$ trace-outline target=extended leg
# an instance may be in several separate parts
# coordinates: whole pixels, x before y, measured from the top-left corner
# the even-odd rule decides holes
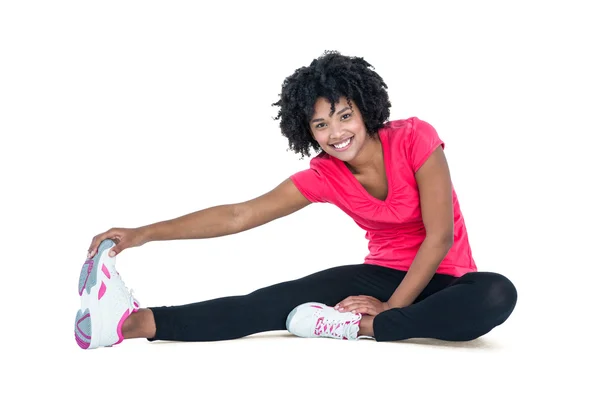
[[[157,307],[139,311],[127,319],[123,328],[125,337],[145,337],[151,340],[202,341],[213,341],[234,339],[261,332],[279,330],[285,330],[286,319],[291,310],[298,305],[310,301],[315,301],[327,304],[333,304],[354,293],[353,278],[368,266],[360,264],[343,266],[329,269],[299,279],[277,284],[257,290],[247,295],[226,297],[179,306]]]

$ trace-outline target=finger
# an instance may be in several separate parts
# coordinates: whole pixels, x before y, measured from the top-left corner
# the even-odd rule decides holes
[[[337,309],[346,305],[350,302],[354,300],[356,296],[349,296],[334,306],[335,309]]]
[[[363,300],[354,300],[350,302],[344,307],[340,307],[337,311],[346,312],[350,312],[359,308],[368,306],[369,303]]]
[[[374,301],[379,302],[380,300],[372,296],[361,296],[365,299],[370,301]]]
[[[114,235],[111,239],[115,244],[110,250],[108,255],[110,256],[108,257],[114,257],[120,253],[129,246],[122,240],[122,238],[116,235]]]
[[[341,302],[335,307],[338,311],[342,311],[346,310],[358,301],[355,297],[350,297],[352,298],[345,299],[345,300]]]
[[[377,302],[379,301],[368,300],[364,300],[360,302],[355,304],[351,309],[348,309],[348,311],[364,313],[366,313],[370,315],[377,315]]]
[[[97,249],[99,245],[103,239],[104,235],[106,235],[106,231],[105,233],[98,235],[97,235],[93,238],[92,242],[89,247],[88,252],[88,258],[92,258],[96,253]]]
[[[361,313],[367,313],[372,314],[370,313],[376,312],[377,308],[374,302],[373,302],[369,300],[363,300],[358,302],[357,302],[347,309],[346,312]]]
[[[123,242],[120,242],[114,246],[110,249],[109,256],[110,257],[114,257],[120,253],[126,247]]]
[[[93,239],[91,244],[88,250],[88,258],[92,258],[96,253],[99,245],[106,239],[107,239],[111,238],[115,236],[114,230],[112,229],[111,229],[99,235],[96,235]]]
[[[371,296],[361,295],[357,295],[359,296],[351,296],[345,299],[341,302],[337,304],[334,308],[338,309],[339,307],[347,308],[346,306],[352,301],[379,301],[379,300]]]
[[[373,316],[377,315],[377,314],[376,310],[372,307],[367,306],[363,306],[353,311],[353,313],[359,313],[365,315],[373,315]]]

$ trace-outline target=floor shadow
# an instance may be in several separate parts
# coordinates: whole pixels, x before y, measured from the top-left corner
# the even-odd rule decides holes
[[[457,348],[474,349],[479,349],[496,350],[501,348],[495,342],[485,338],[479,338],[469,341],[445,341],[436,339],[422,338],[414,338],[400,341],[390,342],[387,343],[397,343],[418,345],[425,346]]]
[[[414,345],[454,348],[477,349],[486,349],[493,350],[501,348],[496,342],[484,337],[482,337],[469,341],[448,341],[426,338],[415,338],[398,341],[384,342],[383,343],[398,343]],[[260,333],[234,340],[247,340],[260,339],[265,340],[273,338],[287,338],[302,339],[290,333],[285,331],[280,333],[268,332],[270,333]],[[375,340],[366,339],[365,342],[375,342]]]
[[[211,341],[201,342],[203,341],[196,342],[174,341],[175,340],[167,341],[157,340],[148,343],[155,345],[161,344],[184,343],[212,343],[232,341],[239,341],[254,340],[259,339],[266,340],[274,338],[297,338],[296,336],[290,333],[282,332],[284,333],[260,333],[240,338],[234,339],[223,340],[215,341]]]
[[[458,342],[424,338],[415,338],[399,341],[381,342],[388,344],[402,344],[437,347],[454,348],[474,349],[497,350],[501,348],[496,342],[485,338],[479,338],[469,341]],[[217,342],[224,342],[234,340],[238,341],[280,339],[302,339],[288,332],[283,332],[281,333],[260,333],[236,339],[224,340]],[[177,343],[186,343],[188,342],[174,341],[158,341],[149,342],[154,345]],[[367,342],[376,342],[373,340],[363,340]]]
[[[260,339],[281,338],[294,338],[298,337],[290,333],[284,332],[280,333],[273,334],[275,333],[267,334],[256,334],[244,337],[236,340],[241,340]]]

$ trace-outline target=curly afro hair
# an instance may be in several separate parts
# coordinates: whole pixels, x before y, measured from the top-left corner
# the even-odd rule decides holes
[[[325,51],[323,55],[311,62],[310,66],[297,69],[294,74],[286,78],[283,83],[279,101],[271,105],[280,107],[278,114],[274,119],[280,119],[280,126],[283,136],[287,137],[289,142],[289,148],[303,158],[310,155],[309,151],[311,147],[318,153],[323,152],[317,141],[312,137],[309,122],[314,113],[314,105],[319,97],[327,98],[331,105],[331,116],[335,110],[334,106],[342,96],[358,106],[363,118],[369,136],[374,137],[379,129],[383,126],[389,117],[391,104],[387,92],[387,86],[379,75],[373,71],[373,67],[362,58],[345,56],[336,51]]]

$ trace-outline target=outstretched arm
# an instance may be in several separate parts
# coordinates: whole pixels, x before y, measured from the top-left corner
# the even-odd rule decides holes
[[[95,254],[100,243],[106,239],[113,239],[117,244],[113,248],[111,253],[118,254],[127,248],[139,246],[152,241],[159,241],[189,239],[203,239],[228,235],[251,229],[292,213],[310,204],[310,201],[305,198],[290,179],[288,178],[272,190],[259,197],[242,203],[219,205],[198,211],[169,220],[159,222],[133,229],[119,228],[113,228],[94,237],[88,251],[88,258]]]

